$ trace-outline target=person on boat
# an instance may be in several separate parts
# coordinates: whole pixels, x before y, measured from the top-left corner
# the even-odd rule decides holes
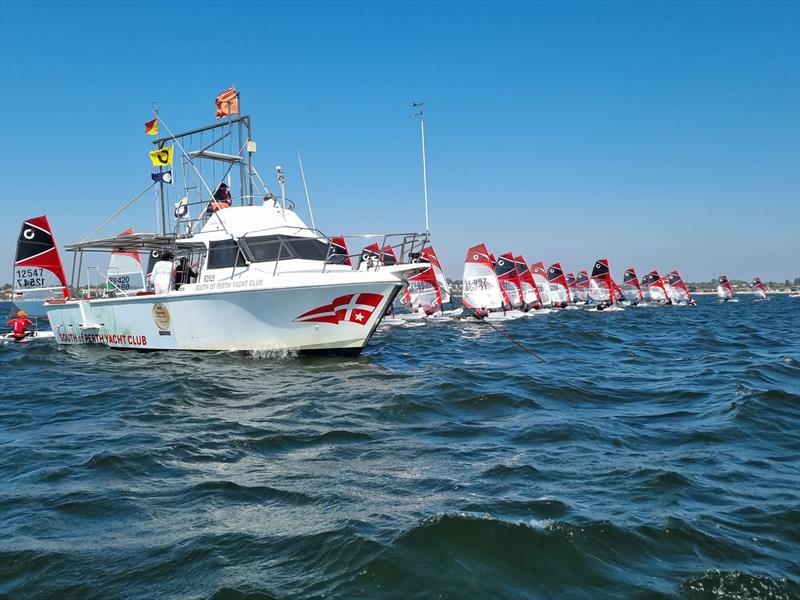
[[[212,201],[208,204],[207,213],[213,213],[231,206],[231,195],[226,184],[222,182],[214,193]]]
[[[176,290],[179,289],[182,284],[192,283],[196,281],[197,277],[197,272],[194,270],[186,257],[181,257],[177,262],[175,269],[175,279],[174,286]]]
[[[23,310],[19,310],[16,315],[16,317],[7,321],[7,325],[12,326],[12,336],[15,341],[20,342],[26,337],[33,335],[34,331],[27,331],[27,328],[34,324],[27,318],[27,313]]]
[[[157,294],[165,293],[169,292],[172,287],[173,275],[173,265],[174,255],[169,251],[164,251],[158,261],[154,264],[151,276],[152,291]]]

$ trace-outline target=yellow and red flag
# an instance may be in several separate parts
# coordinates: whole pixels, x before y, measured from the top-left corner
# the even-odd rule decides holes
[[[235,87],[231,87],[217,95],[215,100],[216,106],[216,118],[220,118],[231,115],[239,114],[239,95]]]
[[[158,135],[158,119],[156,118],[152,120],[145,123],[145,132],[149,135]]]

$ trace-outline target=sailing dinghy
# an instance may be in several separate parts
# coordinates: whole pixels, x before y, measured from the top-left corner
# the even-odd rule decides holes
[[[53,331],[39,331],[39,317],[44,315],[44,305],[47,300],[59,300],[69,296],[69,291],[60,255],[46,214],[23,221],[16,248],[12,286],[12,295],[13,317],[20,313],[32,322],[32,327],[22,340],[16,341],[11,333],[0,335],[0,340],[4,343],[27,343],[37,341],[54,339]]]
[[[644,305],[655,304],[664,304],[670,301],[660,275],[657,270],[653,270],[643,277],[641,283],[643,290],[643,296],[647,303]]]
[[[723,274],[719,276],[717,291],[717,296],[724,302],[739,302],[735,297],[735,291],[727,275]]]
[[[589,299],[589,288],[590,284],[588,271],[584,270],[580,270],[576,278],[574,300],[575,298],[576,303],[586,304]]]
[[[470,312],[472,317],[479,319],[503,319],[514,318],[519,315],[510,314],[506,308],[501,286],[494,268],[491,255],[484,244],[478,244],[467,251],[464,267],[463,280],[463,305]]]
[[[445,320],[462,314],[462,308],[444,311],[444,303],[451,303],[450,291],[434,249],[430,246],[423,248],[417,261],[423,264],[429,265],[423,272],[408,279],[408,284],[403,293],[402,302],[413,312],[409,313],[398,314],[397,317],[404,320],[416,320],[424,318],[432,318],[436,320]]]
[[[594,312],[601,311],[620,311],[625,310],[618,306],[618,300],[608,262],[606,258],[597,260],[594,266],[590,280],[589,295],[592,301],[593,305],[589,310]]]
[[[644,298],[642,289],[636,271],[634,267],[629,267],[624,273],[623,277],[622,296],[633,306],[635,306],[642,302]]]
[[[682,306],[695,305],[696,303],[684,282],[680,274],[677,270],[674,270],[668,274],[668,283],[670,287],[670,293],[674,305]]]
[[[495,272],[499,281],[506,306],[512,310],[523,310],[523,295],[514,257],[511,252],[507,252],[499,257],[495,264]]]
[[[548,280],[547,270],[545,269],[543,261],[539,261],[536,263],[532,264],[530,268],[532,277],[535,283],[543,307],[547,308],[554,307],[554,301],[550,293],[550,288]]]
[[[548,267],[547,276],[551,296],[555,307],[562,308],[566,308],[573,303],[565,275],[561,263],[557,262]]]
[[[758,300],[766,300],[768,299],[766,286],[759,277],[755,277],[751,283],[751,289],[756,295]]]
[[[530,309],[527,314],[534,314],[539,315],[549,313],[551,310],[543,308],[541,299],[538,288],[534,280],[530,270],[523,256],[514,257],[518,276],[522,291],[523,299],[524,304]]]

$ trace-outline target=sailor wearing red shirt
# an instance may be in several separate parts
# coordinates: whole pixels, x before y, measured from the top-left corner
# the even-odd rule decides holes
[[[12,326],[12,336],[15,341],[22,341],[26,336],[34,334],[32,332],[27,332],[25,329],[33,324],[27,317],[27,313],[23,310],[19,310],[16,317],[7,321],[7,325]]]

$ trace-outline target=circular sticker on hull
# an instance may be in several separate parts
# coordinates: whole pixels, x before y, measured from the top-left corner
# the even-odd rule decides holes
[[[155,323],[160,330],[168,330],[171,322],[169,311],[165,305],[160,303],[153,304],[152,312]]]

